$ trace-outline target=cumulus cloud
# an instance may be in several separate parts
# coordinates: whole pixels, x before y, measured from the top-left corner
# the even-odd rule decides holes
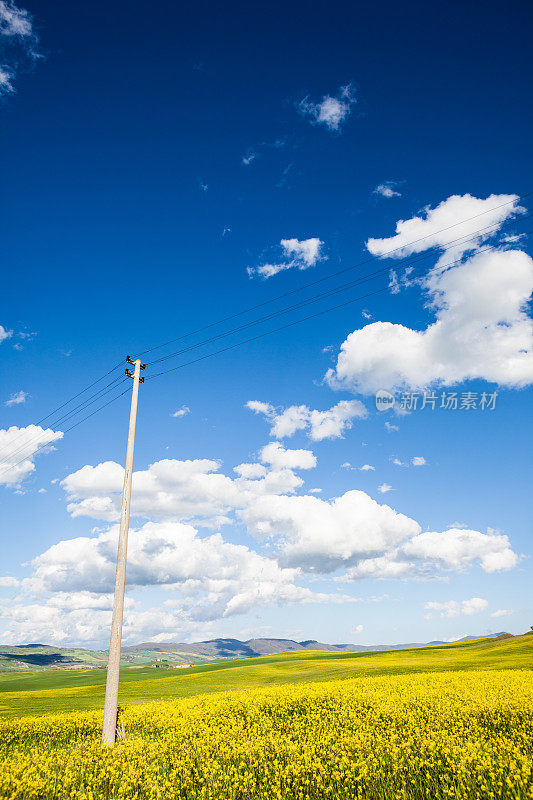
[[[59,592],[46,599],[40,598],[39,602],[21,601],[0,608],[0,617],[6,626],[2,632],[2,641],[11,644],[19,644],[31,641],[45,641],[57,645],[72,645],[102,648],[107,646],[112,612],[112,594],[100,595],[87,591],[74,592]],[[140,611],[131,599],[126,596],[125,601],[126,611],[123,628],[123,641],[131,644],[148,639],[159,641],[167,639],[184,638],[191,634],[197,638],[205,638],[210,631],[206,625],[192,621],[180,610],[169,610],[159,607]]]
[[[356,103],[355,90],[351,83],[339,88],[338,93],[334,96],[328,95],[324,96],[320,102],[312,102],[308,95],[296,105],[301,114],[309,118],[312,124],[322,124],[332,131],[339,131],[341,125],[347,118],[351,112],[352,106]]]
[[[394,181],[387,181],[383,183],[378,185],[377,185],[373,191],[373,193],[379,195],[388,199],[395,197],[401,197],[401,193],[394,188],[398,183]]]
[[[498,609],[491,614],[491,617],[495,618],[499,618],[506,617],[511,615],[515,612],[514,611],[510,609]]]
[[[465,615],[473,615],[484,611],[488,606],[488,601],[482,598],[474,597],[467,600],[459,601],[452,600],[445,602],[429,601],[425,603],[424,608],[428,611],[435,611],[439,612],[440,616],[450,618]],[[431,613],[426,617],[431,619]]]
[[[13,393],[7,401],[5,401],[4,405],[9,407],[10,406],[24,404],[29,397],[28,393],[22,390],[18,391],[20,392]]]
[[[422,389],[432,385],[439,386],[452,385],[470,379],[481,379],[509,387],[523,387],[533,382],[533,323],[526,310],[533,288],[533,260],[521,250],[491,248],[471,255],[462,262],[446,268],[441,258],[421,283],[428,304],[436,320],[421,331],[389,322],[375,322],[352,332],[342,344],[335,367],[327,372],[326,379],[331,387],[371,393],[381,388],[395,389]],[[370,239],[366,246],[375,255],[401,257],[435,246],[457,258],[474,249],[489,234],[481,234],[459,245],[452,241],[458,236],[490,223],[498,225],[519,211],[517,196],[508,195],[491,196],[484,201],[467,195],[450,197],[434,209],[426,209],[425,216],[397,223],[397,235],[388,239]],[[483,217],[466,222],[452,229],[451,225],[475,213],[487,212]]]
[[[411,464],[414,466],[422,466],[427,464],[425,463],[427,463],[425,458],[421,456],[416,456],[411,459]]]
[[[260,450],[260,460],[264,463],[271,465],[275,469],[310,469],[316,467],[317,460],[315,455],[310,450],[298,449],[286,449],[278,442],[271,442]]]
[[[133,475],[132,516],[183,523],[192,520],[203,526],[214,527],[233,521],[243,521],[249,534],[266,543],[273,558],[278,558],[283,566],[318,573],[344,570],[343,580],[349,581],[372,577],[425,579],[447,571],[463,571],[477,564],[487,573],[510,569],[519,563],[507,536],[493,531],[485,534],[476,530],[451,528],[443,532],[421,532],[418,522],[385,505],[381,505],[363,491],[353,489],[338,497],[322,501],[314,491],[297,495],[304,482],[295,471],[314,469],[317,457],[310,450],[285,448],[278,442],[271,442],[260,450],[258,462],[241,463],[234,468],[235,478],[221,474],[219,462],[206,459],[191,461],[163,460]],[[63,480],[62,485],[67,494],[69,511],[72,515],[114,521],[119,519],[123,472],[122,467],[114,462],[106,462],[95,467],[87,465]],[[388,491],[388,485],[382,483],[381,490]]]
[[[477,564],[487,573],[512,569],[518,562],[518,556],[513,551],[507,536],[490,532],[484,533],[477,531],[451,528],[442,532],[420,532],[408,537],[397,546],[392,547],[373,557],[361,560],[347,571],[340,579],[344,581],[357,580],[367,578],[428,580],[443,572],[463,572]]]
[[[35,425],[24,427],[11,426],[7,429],[0,430],[0,485],[12,486],[17,487],[35,470],[35,458],[38,453],[46,453],[53,449],[52,443],[61,439],[64,434],[60,431],[55,431]]]
[[[37,37],[34,31],[30,14],[24,9],[18,7],[10,0],[0,0],[0,55],[3,60],[0,70],[0,95],[14,93],[14,81],[17,69],[22,62],[36,59],[38,55],[36,51]]]
[[[229,522],[228,513],[245,506],[257,494],[292,493],[304,483],[293,469],[310,469],[316,465],[316,458],[310,450],[286,450],[277,443],[272,443],[261,450],[261,464],[242,464],[235,468],[238,477],[232,478],[220,473],[221,462],[208,459],[185,460],[165,459],[153,464],[146,470],[134,472],[132,483],[132,517],[191,520],[213,527]],[[61,483],[69,501],[67,508],[73,517],[85,516],[108,521],[119,519],[124,470],[117,462],[104,462],[94,467],[88,464],[66,477]]]
[[[305,430],[312,441],[320,441],[327,439],[342,438],[344,432],[352,427],[354,418],[365,418],[368,414],[364,405],[358,400],[351,401],[341,401],[331,408],[325,411],[314,410],[305,405],[295,405],[282,409],[278,409],[270,404],[257,401],[249,401],[245,406],[256,413],[263,414],[271,423],[271,435],[278,439],[290,437],[300,430]]]
[[[463,570],[477,560],[484,571],[490,573],[510,569],[518,564],[518,556],[512,551],[508,536],[492,532],[485,534],[478,531],[466,529],[450,529],[445,532],[424,532],[405,543],[402,549],[402,553],[422,562],[431,561],[446,570]]]
[[[151,636],[170,630],[174,632],[213,620],[244,613],[260,605],[356,602],[356,598],[342,594],[317,592],[298,584],[299,570],[280,567],[274,559],[267,558],[246,547],[226,542],[219,533],[202,538],[192,526],[176,522],[150,523],[131,531],[129,539],[127,582],[128,587],[158,586],[178,593],[178,599],[166,601],[165,611],[154,609],[139,612],[133,599],[127,600],[126,639],[145,631]],[[46,599],[38,604],[20,602],[0,609],[1,616],[16,626],[16,633],[21,638],[40,638],[57,626],[51,640],[73,639],[82,640],[100,638],[98,628],[107,632],[112,604],[118,532],[117,524],[93,536],[60,541],[33,560],[33,576],[24,581],[24,591]],[[30,632],[39,630],[40,636],[30,636]],[[14,632],[8,631],[8,641]]]
[[[282,271],[294,268],[301,270],[305,270],[316,265],[320,261],[326,259],[321,250],[325,243],[316,237],[303,240],[298,240],[297,238],[283,239],[279,242],[282,250],[281,260],[274,263],[268,263],[262,264],[256,267],[249,267],[247,271],[251,278],[254,274],[266,279],[272,277]]]
[[[279,539],[281,561],[291,566],[296,565],[313,572],[328,573],[364,557],[371,557],[418,533],[419,527],[415,521],[385,505],[380,505],[364,492],[352,490],[339,497],[328,501],[312,496],[271,496],[258,498],[243,511],[242,515],[251,534],[258,537]]]

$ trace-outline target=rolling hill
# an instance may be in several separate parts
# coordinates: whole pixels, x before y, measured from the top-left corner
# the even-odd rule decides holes
[[[364,653],[300,650],[251,658],[227,660],[201,664],[180,671],[169,667],[124,667],[121,671],[120,703],[124,705],[232,690],[252,689],[256,687],[385,675],[466,670],[529,669],[533,668],[533,635],[514,636],[504,634],[497,637],[393,651]],[[15,716],[102,708],[106,676],[105,669],[12,672],[0,674],[0,715]]]
[[[427,643],[406,643],[390,645],[327,644],[312,640],[298,641],[289,639],[261,638],[246,640],[217,638],[212,640],[193,643],[176,642],[172,643],[147,642],[122,648],[121,665],[126,666],[138,666],[165,661],[172,665],[183,664],[200,664],[219,659],[254,658],[259,656],[300,651],[316,651],[362,653],[409,649],[446,644],[440,640]],[[17,646],[0,645],[0,672],[34,670],[66,670],[105,667],[107,663],[108,650],[92,650],[80,648],[62,648],[40,643]],[[469,636],[465,640],[479,637]]]

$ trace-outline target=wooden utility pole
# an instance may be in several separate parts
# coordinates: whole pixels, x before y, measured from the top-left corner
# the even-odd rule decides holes
[[[134,447],[139,383],[144,383],[144,378],[140,378],[140,371],[145,369],[140,360],[133,361],[128,355],[127,362],[134,366],[134,374],[127,368],[125,374],[133,379],[133,384],[124,479],[118,546],[113,608],[104,709],[102,737],[102,745],[111,747],[115,744],[117,720],[120,663],[127,553]]]

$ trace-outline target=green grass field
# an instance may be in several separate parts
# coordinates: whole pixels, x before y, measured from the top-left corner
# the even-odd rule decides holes
[[[503,639],[480,639],[463,643],[408,650],[361,654],[304,651],[249,659],[215,662],[186,669],[122,668],[120,702],[124,705],[232,690],[242,690],[279,685],[355,678],[366,675],[385,675],[462,670],[529,669],[533,668],[533,634]],[[86,670],[14,672],[0,674],[0,715],[12,717],[102,708],[106,675],[103,669]]]

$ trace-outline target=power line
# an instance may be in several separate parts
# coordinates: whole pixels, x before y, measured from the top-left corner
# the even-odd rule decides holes
[[[92,382],[87,386],[69,399],[65,401],[36,422],[31,424],[39,426],[52,416],[96,385],[110,375],[125,362],[121,361],[99,378]],[[15,447],[20,440],[21,443],[24,439],[23,435],[18,435],[10,444],[11,447],[14,443]],[[63,421],[63,414],[58,420],[54,420],[48,423],[48,426],[55,426],[59,424]],[[20,451],[16,450],[11,452],[7,455],[8,459]],[[96,395],[91,395],[90,399],[104,391],[99,389]],[[116,382],[119,379],[116,379],[110,383],[104,389]],[[24,442],[23,448],[27,446],[28,442]]]
[[[276,311],[252,321],[236,327],[172,353],[147,363],[147,365],[157,364],[186,353],[212,342],[220,340],[240,331],[282,315],[307,306],[320,300],[351,288],[362,283],[381,277],[383,273],[387,272],[392,268],[388,266],[381,269],[313,296],[293,305]],[[419,254],[402,262],[406,268],[414,263],[427,258],[427,254]],[[488,247],[477,250],[481,252],[492,248]],[[533,216],[532,213],[523,219]]]
[[[82,419],[80,420],[63,432],[64,435],[80,425],[88,419],[117,400],[129,391],[129,388],[123,391],[101,406]],[[27,460],[33,459],[43,448],[50,446],[50,443],[43,443],[30,455],[25,456],[14,464],[6,464],[5,471],[9,471],[14,469],[22,463]],[[0,473],[0,480],[2,476]]]
[[[388,285],[369,293],[349,300],[294,321],[233,344],[221,349],[176,366],[147,377],[146,380],[150,380],[166,374],[186,367],[229,351],[243,345],[270,335],[310,320],[322,315],[383,292],[389,290]],[[443,266],[444,268],[460,262],[457,260]],[[481,252],[492,249],[488,247],[478,251]],[[424,274],[423,270],[420,274]]]
[[[376,256],[371,256],[353,265],[342,269],[279,295],[275,297],[222,318],[214,322],[138,353],[138,355],[142,356],[180,340],[196,334],[249,312],[306,289],[370,262],[374,260]],[[458,226],[505,206],[519,202],[533,193],[527,192],[516,199],[492,208],[471,217],[463,220],[389,251],[384,257],[389,257],[395,253],[426,239],[430,236],[437,235]],[[472,238],[486,229],[495,227],[499,228],[522,221],[526,216],[518,220],[514,219],[504,223],[494,223],[470,234],[466,234],[458,238]],[[437,252],[443,248],[436,246],[427,251],[427,255]],[[396,263],[401,266],[402,261]],[[458,240],[452,240],[450,244]]]
[[[125,360],[122,360],[102,376],[93,382],[69,399],[54,409],[50,412],[44,417],[35,424],[39,425],[55,413],[60,410],[71,402],[79,397],[98,383],[103,380],[111,374],[123,364]]]
[[[291,312],[375,278],[390,270],[390,265],[348,282],[240,326],[204,340],[189,347],[148,363],[160,363],[189,351],[287,313]],[[227,316],[217,321],[158,345],[143,351],[140,355],[146,354],[230,320],[345,273],[376,258],[372,256],[356,264],[315,280],[256,305]],[[386,291],[389,287],[382,288],[315,313],[262,333],[151,376],[151,379],[185,367],[314,318],[326,313]],[[117,377],[86,399],[48,424],[55,427],[80,414],[115,388],[120,381]],[[529,192],[511,201],[492,208],[389,251],[385,256],[389,257],[395,253],[426,239],[430,236],[434,236],[501,208],[518,202],[533,193]],[[452,245],[463,240],[467,242],[488,234],[491,229],[499,230],[530,218],[533,214],[529,214],[517,219],[513,219],[503,223],[495,223],[450,241],[446,245]],[[47,414],[34,425],[38,426],[80,397],[110,375],[125,362],[121,361],[100,377]],[[442,250],[442,246],[435,246],[420,254],[403,259],[395,264],[395,268],[422,260]],[[129,390],[126,389],[67,429],[64,433],[67,433],[124,395]],[[11,458],[35,443],[40,437],[25,443],[1,459]],[[5,466],[10,470],[28,458],[32,458],[42,448],[38,447],[33,455],[23,457],[21,461]],[[444,266],[452,266],[456,261]],[[23,439],[19,436],[16,442]]]
[[[52,421],[48,426],[55,427],[61,425],[73,416],[81,412],[108,393],[119,383],[123,382],[127,379],[119,376],[107,385],[74,408]],[[21,442],[20,446],[9,452],[0,454],[0,460],[6,460],[12,458],[17,455],[28,447],[39,441],[40,436],[37,436],[32,439],[24,441],[24,435],[18,435],[11,444]],[[71,400],[61,406],[62,408],[75,398],[71,398]],[[84,392],[80,392],[77,396],[79,397]],[[39,422],[34,424],[39,427]],[[99,381],[95,381],[93,385]]]

